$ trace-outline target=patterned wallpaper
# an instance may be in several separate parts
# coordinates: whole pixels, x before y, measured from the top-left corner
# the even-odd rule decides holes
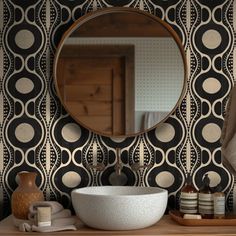
[[[196,187],[200,188],[202,176],[207,172],[212,180],[212,187],[220,182],[228,197],[228,207],[232,208],[232,193],[233,179],[231,175],[222,165],[220,144],[219,140],[222,126],[227,97],[234,81],[236,62],[235,35],[236,21],[236,2],[232,0],[217,0],[213,1],[201,0],[81,0],[74,1],[58,0],[34,0],[28,1],[0,0],[0,157],[0,218],[10,213],[10,196],[17,185],[16,174],[20,171],[38,171],[37,183],[44,192],[47,199],[57,199],[66,206],[70,206],[70,193],[72,189],[89,185],[104,185],[111,184],[115,161],[115,147],[122,148],[121,158],[124,165],[123,172],[127,185],[159,186],[166,188],[169,192],[169,206],[173,208],[178,201],[179,192],[184,182],[184,178],[188,170],[192,173]],[[52,75],[53,60],[56,47],[66,29],[74,21],[87,12],[103,7],[120,6],[138,8],[160,17],[170,24],[180,37],[186,53],[188,66],[187,90],[184,99],[179,107],[163,125],[142,135],[124,139],[116,139],[99,136],[77,125],[62,107],[56,95]],[[133,172],[130,167],[133,163],[139,162],[140,149],[144,150],[144,165],[151,164],[152,168],[145,168]],[[94,155],[97,162],[103,162],[107,168],[102,172],[86,169],[86,165],[94,162]]]

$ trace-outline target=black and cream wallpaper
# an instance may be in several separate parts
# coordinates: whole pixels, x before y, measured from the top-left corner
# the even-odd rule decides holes
[[[195,186],[200,188],[203,174],[208,173],[212,181],[211,186],[221,184],[228,197],[228,207],[232,210],[233,188],[233,177],[222,164],[220,138],[228,96],[236,75],[236,56],[235,39],[236,17],[236,2],[232,0],[167,0],[79,0],[75,1],[57,0],[34,0],[28,1],[0,0],[0,218],[10,214],[10,197],[17,185],[16,174],[21,171],[38,171],[37,185],[44,191],[46,199],[56,199],[63,203],[65,207],[70,207],[70,193],[72,189],[86,186],[111,184],[114,171],[116,147],[120,147],[126,185],[157,186],[165,188],[169,191],[169,206],[174,207],[178,205],[179,192],[184,183],[184,179],[187,172],[191,171]],[[76,124],[63,108],[58,99],[55,91],[52,74],[54,56],[56,48],[65,30],[77,19],[88,12],[97,10],[98,8],[118,6],[137,8],[155,15],[169,23],[178,34],[182,41],[186,54],[188,67],[187,82],[187,89],[182,103],[163,125],[144,134],[139,136],[122,139],[102,137]],[[144,152],[144,164],[152,167],[133,171],[130,166],[139,161],[140,146]],[[95,170],[87,169],[86,166],[95,162],[105,163],[105,170],[101,172]]]

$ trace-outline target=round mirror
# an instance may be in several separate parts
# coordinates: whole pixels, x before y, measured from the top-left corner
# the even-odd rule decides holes
[[[184,52],[179,38],[172,28],[166,23],[160,19],[143,11],[129,8],[108,8],[87,14],[75,22],[64,35],[57,50],[54,63],[54,77],[58,95],[66,110],[78,123],[94,132],[107,136],[124,136],[138,134],[150,129],[166,119],[174,110],[183,97],[186,72],[186,64]]]

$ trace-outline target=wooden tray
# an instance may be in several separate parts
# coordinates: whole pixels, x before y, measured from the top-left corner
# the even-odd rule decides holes
[[[185,219],[181,216],[180,212],[176,210],[171,210],[173,211],[169,211],[169,214],[172,219],[181,225],[188,226],[236,226],[236,215],[226,215],[224,219]]]

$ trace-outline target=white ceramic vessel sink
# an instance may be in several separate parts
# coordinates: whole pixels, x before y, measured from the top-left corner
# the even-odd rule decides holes
[[[166,190],[160,188],[152,187],[114,186],[100,186],[98,187],[88,187],[77,189],[72,191],[72,203],[76,213],[82,222],[91,227],[106,230],[128,230],[144,228],[155,224],[164,214],[167,204],[168,194]]]

